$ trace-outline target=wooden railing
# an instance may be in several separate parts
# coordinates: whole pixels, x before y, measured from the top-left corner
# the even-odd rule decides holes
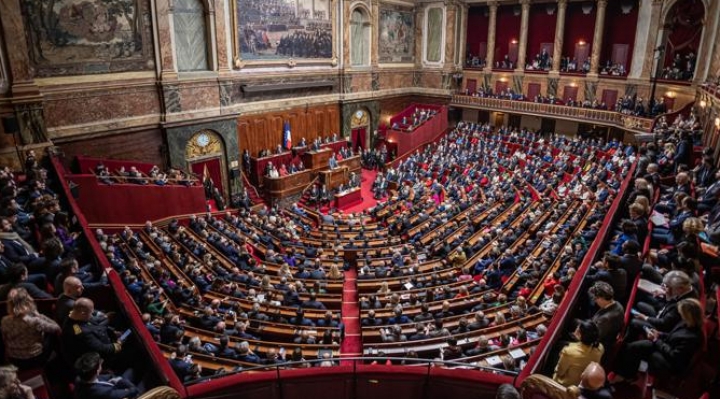
[[[564,105],[546,104],[534,102],[471,96],[455,94],[450,105],[459,107],[484,109],[505,112],[514,112],[524,114],[531,114],[544,117],[551,116],[562,119],[575,120],[618,127],[636,133],[651,133],[653,124],[653,119],[624,114],[619,112],[587,108],[575,107]]]

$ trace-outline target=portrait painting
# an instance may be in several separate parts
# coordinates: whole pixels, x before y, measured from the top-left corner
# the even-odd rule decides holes
[[[25,24],[29,55],[38,76],[46,76],[119,72],[135,70],[145,70],[154,68],[149,17],[148,4],[146,0],[24,0],[20,2]]]
[[[236,54],[244,61],[265,61],[293,59],[329,59],[333,57],[332,19],[332,0],[234,0]]]
[[[380,9],[379,21],[378,55],[380,63],[393,63],[414,62],[415,40],[415,36],[414,15],[412,9],[392,8],[386,6]]]

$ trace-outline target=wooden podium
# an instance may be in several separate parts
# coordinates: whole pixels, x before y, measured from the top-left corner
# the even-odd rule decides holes
[[[317,169],[324,168],[328,166],[328,162],[332,154],[332,150],[327,148],[317,151],[306,151],[303,155],[303,162],[306,169],[312,170]]]
[[[320,171],[320,183],[326,186],[329,191],[337,187],[341,184],[347,184],[349,180],[349,171],[347,167],[342,166],[336,169]]]

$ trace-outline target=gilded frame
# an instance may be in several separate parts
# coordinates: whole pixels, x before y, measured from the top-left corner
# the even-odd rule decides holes
[[[330,0],[330,14],[332,42],[332,58],[327,58],[297,59],[290,57],[281,59],[269,60],[251,60],[243,59],[241,54],[238,33],[239,23],[237,15],[238,7],[236,0],[230,0],[230,6],[232,30],[233,60],[233,68],[239,70],[247,68],[272,67],[282,67],[293,68],[297,66],[310,66],[327,65],[335,68],[338,64],[337,52],[338,38],[337,14],[338,0]]]

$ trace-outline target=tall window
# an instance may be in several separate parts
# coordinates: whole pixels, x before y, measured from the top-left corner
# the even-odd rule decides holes
[[[176,60],[178,71],[184,72],[208,70],[208,47],[206,19],[206,15],[204,7],[200,0],[175,0],[173,19],[174,25]]]
[[[370,64],[370,27],[369,18],[361,9],[357,8],[352,12],[350,24],[350,36],[351,40],[350,47],[350,62],[351,66],[366,66]]]

